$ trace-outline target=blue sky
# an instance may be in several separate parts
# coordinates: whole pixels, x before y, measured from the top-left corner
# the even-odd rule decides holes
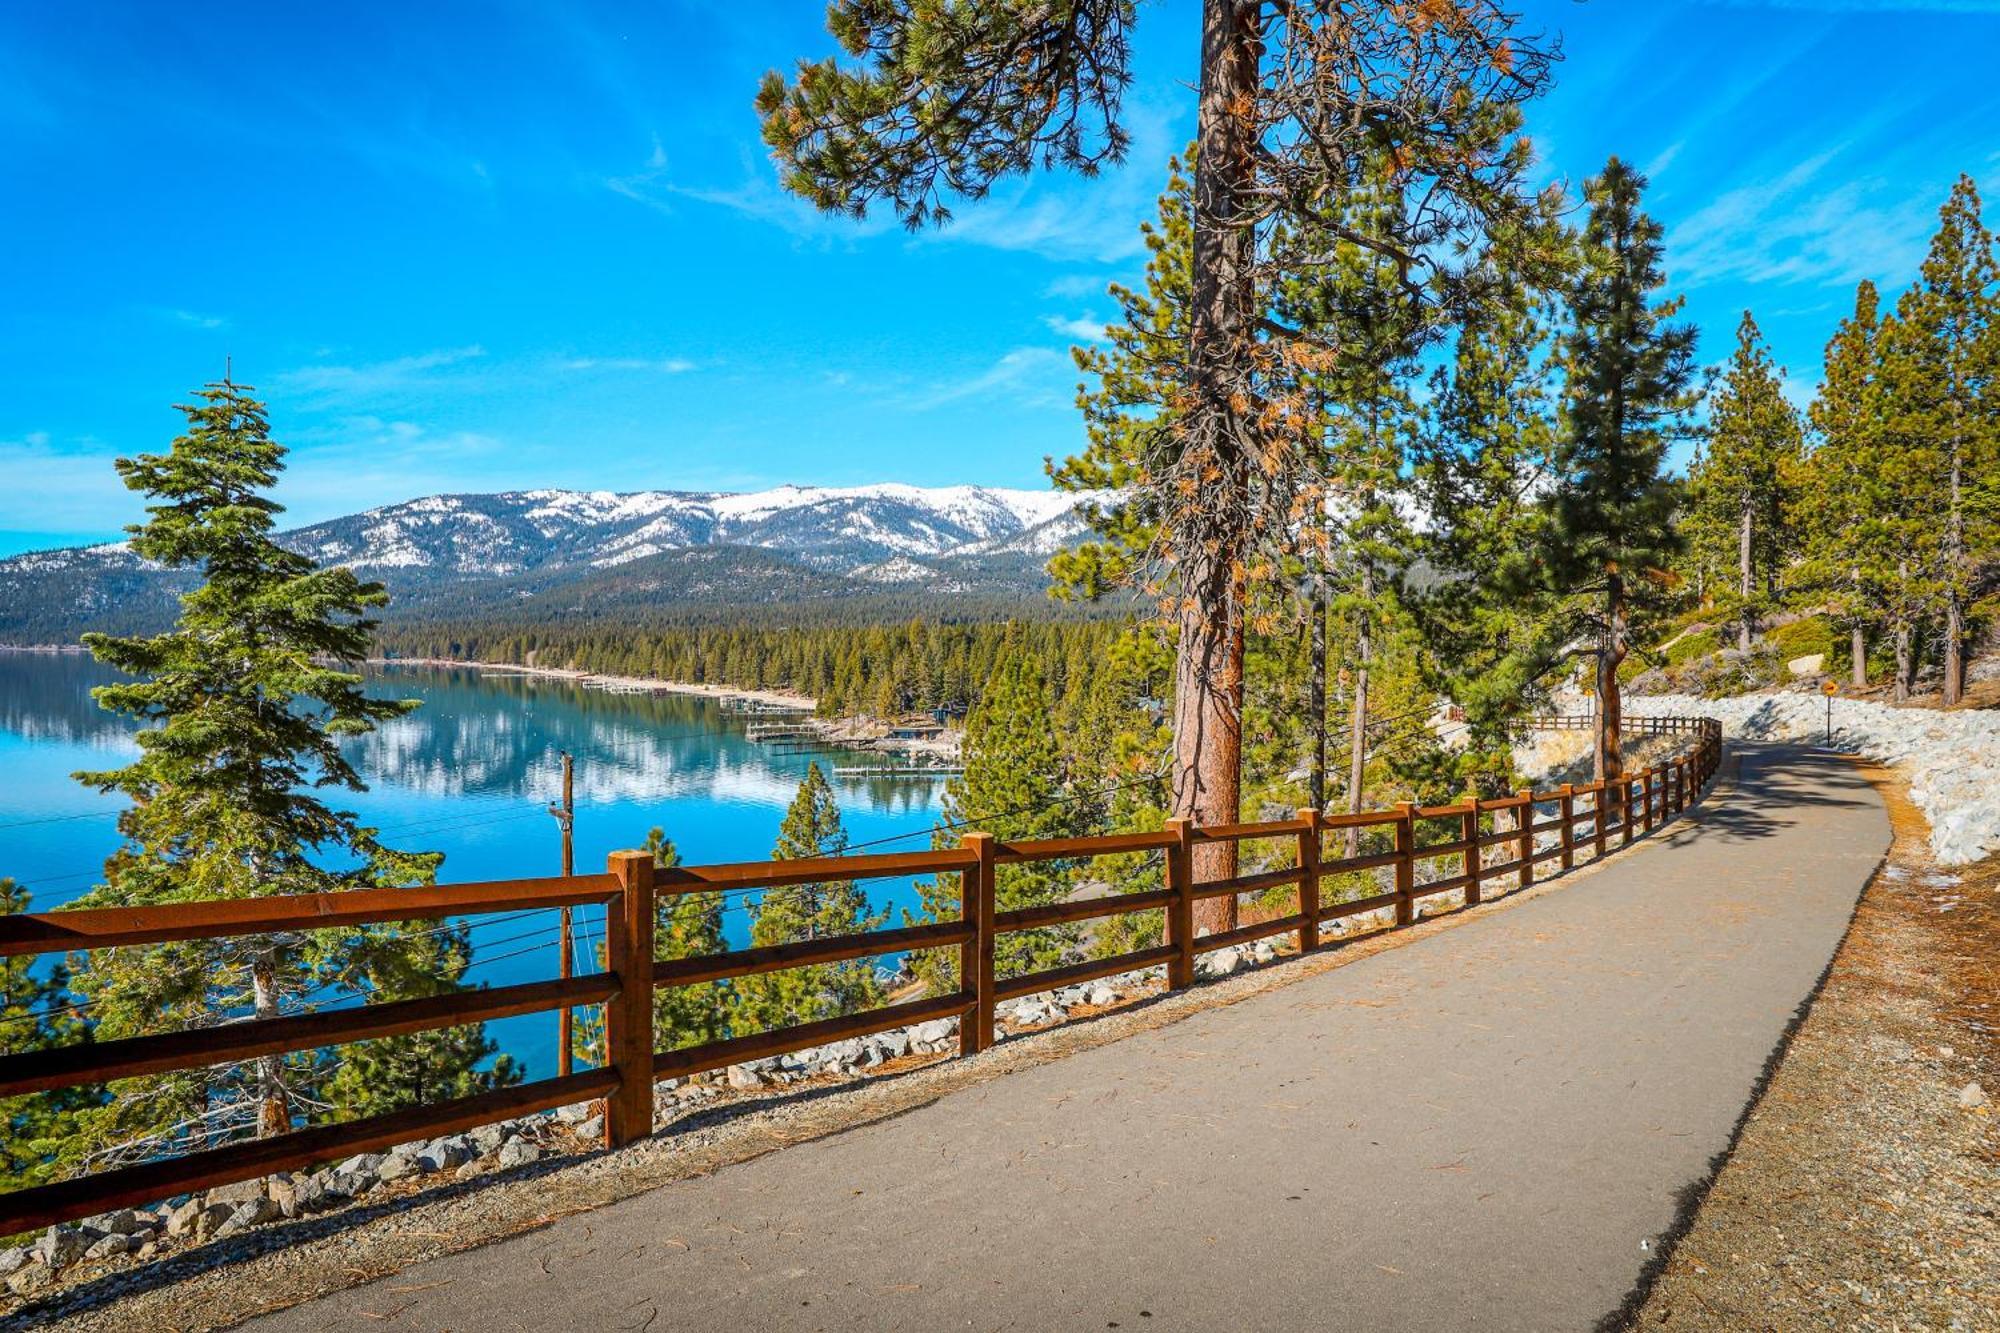
[[[1067,347],[1110,313],[1104,282],[1134,276],[1165,157],[1190,135],[1195,0],[1154,0],[1141,9],[1129,165],[1091,182],[1046,175],[1004,187],[944,231],[911,238],[889,221],[824,219],[777,191],[749,103],[762,71],[832,50],[813,0],[599,4],[123,5],[74,1],[0,9],[0,175],[7,182],[0,318],[0,552],[110,537],[139,511],[109,468],[113,456],[166,445],[180,420],[169,407],[233,356],[238,377],[261,388],[294,459],[280,495],[301,522],[428,493],[537,486],[734,489],[788,482],[1041,485],[1041,460],[1081,442]],[[1754,308],[1802,399],[1817,380],[1820,350],[1860,278],[1907,282],[1955,173],[2000,177],[1999,0],[1521,0],[1530,25],[1564,34],[1557,89],[1529,113],[1546,174],[1579,182],[1615,151],[1652,173],[1651,207],[1669,227],[1671,280],[1704,332],[1703,359],[1723,357],[1741,309]]]

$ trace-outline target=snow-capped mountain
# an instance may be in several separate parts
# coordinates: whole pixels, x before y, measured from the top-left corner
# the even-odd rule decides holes
[[[588,591],[665,606],[694,591],[716,605],[726,604],[731,570],[753,582],[738,589],[747,600],[782,602],[786,596],[829,597],[895,586],[902,590],[1029,589],[1048,556],[1081,538],[1084,528],[1074,494],[969,486],[929,488],[889,483],[854,487],[785,486],[753,493],[541,490],[428,496],[292,530],[280,536],[286,545],[326,565],[345,565],[387,584],[399,610],[413,611],[448,601],[455,612],[552,599],[571,609]],[[121,544],[26,554],[0,562],[0,642],[61,642],[85,627],[157,622],[168,614],[189,576],[149,569]],[[699,589],[684,587],[693,563],[708,571]],[[736,556],[689,562],[695,550]]]
[[[845,488],[786,486],[754,493],[531,491],[426,497],[299,529],[285,537],[287,544],[325,564],[344,564],[382,578],[392,570],[423,571],[429,576],[496,577],[574,566],[609,568],[667,551],[718,545],[750,546],[789,553],[815,567],[845,573],[894,557],[944,556],[1068,519],[1077,497],[1059,493],[977,487],[922,488],[893,483]]]

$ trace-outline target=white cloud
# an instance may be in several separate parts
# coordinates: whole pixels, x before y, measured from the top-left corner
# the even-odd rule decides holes
[[[1045,288],[1043,294],[1048,297],[1067,298],[1096,297],[1104,295],[1110,282],[1110,278],[1086,274],[1071,274],[1061,276],[1051,281]]]
[[[680,374],[695,370],[696,364],[692,361],[677,357],[655,358],[629,357],[572,357],[559,362],[559,368],[566,371],[583,372],[602,370],[611,371],[652,371],[665,374]]]
[[[1667,257],[1674,284],[1695,287],[1732,279],[1763,283],[1849,285],[1865,277],[1891,281],[1914,268],[1924,252],[1936,200],[1907,193],[1881,177],[1853,176],[1835,183],[1824,183],[1821,173],[1845,151],[1845,144],[1808,158],[1776,176],[1726,191],[1673,226],[1668,237]]]
[[[936,386],[912,400],[910,405],[919,411],[966,399],[990,396],[1005,390],[1019,390],[1016,400],[1038,404],[1055,401],[1047,382],[1056,369],[1069,364],[1068,358],[1047,347],[1024,347],[1009,351],[987,368],[962,380]]]
[[[274,379],[275,388],[308,395],[362,398],[408,389],[431,377],[431,372],[444,370],[484,358],[484,348],[476,344],[427,352],[383,361],[353,365],[333,364],[310,365],[279,373]]]
[[[1106,327],[1103,322],[1088,316],[1068,317],[1050,315],[1044,318],[1044,322],[1053,332],[1073,340],[1090,342],[1103,341]]]
[[[113,530],[124,523],[143,519],[141,498],[126,488],[112,465],[120,451],[91,440],[79,441],[75,447],[59,447],[47,432],[33,431],[15,439],[0,440],[0,477],[8,478],[11,484],[0,488],[0,528],[34,532],[53,531]]]
[[[156,308],[151,312],[158,318],[167,322],[205,331],[227,329],[231,321],[225,316],[205,313],[182,308]]]

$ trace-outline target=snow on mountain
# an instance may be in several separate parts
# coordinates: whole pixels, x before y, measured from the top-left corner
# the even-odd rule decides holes
[[[576,566],[607,568],[675,549],[709,545],[746,545],[787,552],[821,568],[848,573],[895,556],[941,556],[1015,538],[1069,513],[1077,497],[1059,493],[966,486],[933,488],[889,483],[854,487],[785,486],[752,493],[563,491],[550,489],[482,495],[430,496],[299,529],[286,540],[322,562],[347,564],[359,570],[425,570],[444,577],[483,577]]]
[[[460,587],[475,596],[526,596],[530,590],[647,560],[705,548],[756,548],[824,576],[876,585],[959,587],[966,581],[1039,586],[1041,563],[1082,536],[1085,526],[1073,509],[1084,497],[1055,492],[964,485],[932,488],[886,483],[847,487],[782,486],[755,492],[537,490],[425,496],[281,533],[283,543],[325,565],[345,565],[387,583],[399,604]],[[0,561],[0,591],[18,614],[0,613],[0,642],[25,633],[36,639],[69,629],[65,605],[109,613],[136,597],[187,581],[138,559],[123,542],[104,546],[32,553]],[[478,592],[478,586],[496,580],[518,585],[518,591]]]

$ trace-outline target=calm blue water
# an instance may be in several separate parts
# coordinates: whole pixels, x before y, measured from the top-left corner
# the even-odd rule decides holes
[[[369,791],[341,799],[395,847],[445,852],[441,882],[559,874],[561,840],[546,807],[560,797],[560,751],[576,756],[576,869],[601,871],[611,850],[640,846],[651,826],[663,827],[690,863],[759,859],[769,854],[783,814],[812,758],[828,765],[855,761],[846,753],[792,753],[744,739],[747,718],[699,696],[612,694],[543,678],[397,666],[370,671],[372,693],[422,700],[418,712],[352,744]],[[0,653],[0,874],[30,886],[34,910],[57,908],[97,884],[102,860],[116,843],[114,815],[123,802],[84,788],[69,777],[75,770],[118,767],[136,753],[130,724],[99,711],[88,690],[118,677],[84,656]],[[897,778],[834,778],[851,842],[909,834],[880,850],[920,850],[935,818],[940,781]],[[477,925],[472,979],[497,984],[555,976],[559,963],[553,912]],[[490,1023],[488,1031],[536,1077],[554,1073],[555,1017],[536,1015]],[[910,881],[871,881],[875,909],[916,905]],[[728,935],[738,945],[747,938],[747,903],[738,897],[724,917]],[[601,929],[593,914],[578,930],[594,939]]]

